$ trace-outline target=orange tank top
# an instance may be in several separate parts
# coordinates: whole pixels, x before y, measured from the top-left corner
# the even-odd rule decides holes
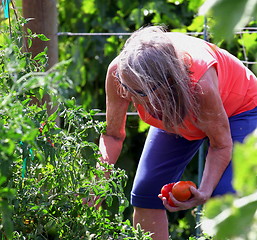
[[[253,109],[257,106],[257,78],[249,69],[245,67],[241,61],[225,50],[221,49],[215,45],[198,38],[192,37],[178,33],[169,33],[175,48],[179,52],[187,53],[190,57],[190,61],[189,66],[192,73],[191,77],[191,81],[197,83],[203,75],[211,66],[215,67],[218,75],[219,85],[219,90],[225,111],[226,111],[228,117]],[[195,140],[205,138],[206,134],[196,127],[192,121],[185,120],[183,124],[187,127],[184,129],[179,129],[179,134],[189,140]],[[141,119],[147,123],[158,128],[165,130],[161,120],[156,119],[144,109],[142,105],[137,105],[136,107]]]

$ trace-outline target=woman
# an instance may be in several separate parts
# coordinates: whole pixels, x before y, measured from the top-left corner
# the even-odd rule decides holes
[[[210,197],[227,193],[235,193],[232,184],[232,168],[231,161],[233,142],[242,140],[257,127],[257,78],[239,60],[227,52],[214,45],[200,39],[177,33],[166,33],[162,27],[155,27],[151,26],[138,30],[129,38],[120,54],[109,66],[106,79],[106,97],[107,113],[106,117],[107,125],[106,133],[100,137],[100,150],[102,154],[102,161],[115,164],[120,154],[125,136],[126,113],[129,105],[132,101],[142,120],[151,125],[137,170],[131,195],[131,203],[134,207],[134,225],[140,223],[143,229],[154,233],[153,239],[168,240],[168,223],[166,213],[166,209],[172,212],[191,208],[206,202]],[[171,196],[177,207],[168,206],[166,199],[159,195],[162,185],[179,180],[186,166],[194,156],[204,139],[208,140],[209,146],[202,179],[200,186],[196,189],[192,187],[193,198],[185,202],[179,202]]]

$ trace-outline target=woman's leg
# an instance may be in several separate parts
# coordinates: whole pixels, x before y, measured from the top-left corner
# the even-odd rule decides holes
[[[163,185],[172,182],[178,181],[183,173],[186,166],[194,156],[201,144],[203,140],[195,141],[189,141],[174,134],[169,134],[162,130],[152,127],[151,127],[141,156],[134,182],[133,188],[131,194],[131,203],[134,207],[135,210],[134,215],[134,225],[140,223],[143,229],[154,233],[153,239],[159,239],[164,240],[168,239],[168,223],[165,209],[162,202],[158,197],[158,195]]]
[[[153,238],[155,240],[168,240],[168,223],[166,213],[161,201],[157,196],[160,192],[161,187],[165,184],[170,182],[174,182],[179,180],[186,166],[197,151],[203,140],[195,141],[188,141],[185,139],[173,134],[168,134],[164,131],[155,128],[151,128],[140,160],[131,195],[131,202],[135,209],[134,216],[134,225],[140,223],[143,229],[154,233]],[[230,123],[232,138],[234,142],[243,142],[246,136],[255,130],[257,126],[257,107],[256,109],[234,116],[229,119]],[[230,192],[235,192],[232,185],[233,172],[232,169],[232,163],[230,163],[223,175],[213,194],[213,195],[221,195]]]
[[[169,238],[168,225],[168,221],[166,213],[166,210],[162,209],[149,209],[134,207],[133,224],[135,228],[138,223],[139,223],[144,231],[148,231],[152,233],[154,233],[154,235],[152,235],[153,240],[168,240]]]

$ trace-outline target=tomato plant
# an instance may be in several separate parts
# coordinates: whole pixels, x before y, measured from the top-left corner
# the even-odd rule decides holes
[[[22,32],[13,32],[12,38],[4,37],[0,50],[0,160],[0,239],[60,239],[64,240],[79,239],[105,240],[110,239],[138,239],[142,240],[151,239],[150,233],[146,233],[139,227],[133,228],[129,220],[124,220],[123,212],[128,205],[128,201],[123,193],[127,178],[124,170],[118,169],[111,165],[103,164],[99,161],[99,149],[95,142],[99,135],[105,128],[105,123],[95,119],[95,110],[88,111],[78,105],[75,98],[69,99],[67,93],[74,85],[66,73],[69,61],[61,62],[46,72],[41,61],[37,61],[29,53],[23,52],[17,41],[21,40]],[[46,104],[31,105],[31,97],[41,99],[47,92],[50,96],[54,105],[58,106],[57,111],[49,116],[47,112]],[[103,200],[102,206],[98,209],[88,206],[83,199],[90,199],[93,195],[98,197],[96,204]],[[110,174],[110,178],[104,178],[105,172],[105,168]],[[43,52],[40,56],[45,59],[47,54]],[[61,119],[59,126],[56,122],[57,117]]]

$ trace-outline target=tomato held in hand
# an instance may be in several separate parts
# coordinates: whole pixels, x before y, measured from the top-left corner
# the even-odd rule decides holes
[[[169,197],[169,192],[172,192],[172,189],[175,183],[171,183],[164,185],[161,190],[161,192],[162,196],[166,198],[167,200]]]
[[[177,207],[174,203],[170,197],[168,199],[168,204],[173,207]]]
[[[175,207],[175,204],[173,202],[170,198],[169,193],[172,192],[172,189],[175,183],[171,183],[164,185],[161,190],[162,197],[165,197],[167,200],[169,204],[169,205]]]
[[[172,193],[175,198],[179,201],[187,201],[192,195],[191,191],[190,190],[190,186],[196,187],[195,183],[194,183],[191,181],[180,181],[176,183],[175,183],[172,189]]]

